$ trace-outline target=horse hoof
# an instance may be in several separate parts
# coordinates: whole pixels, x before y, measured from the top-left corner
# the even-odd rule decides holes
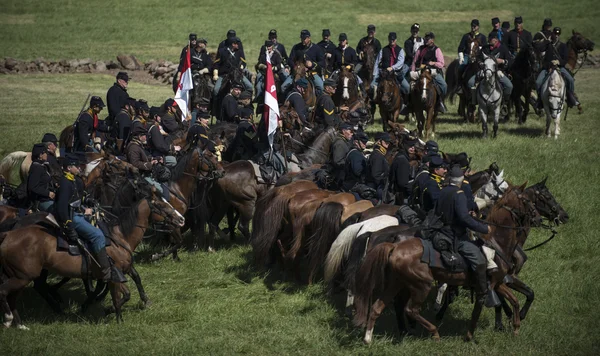
[[[516,336],[518,336],[519,335],[519,331],[520,330],[516,329],[513,331],[513,335]]]
[[[432,335],[432,339],[436,342],[440,342],[441,340],[440,335],[439,337],[439,333],[436,332],[436,333]]]
[[[469,342],[473,340],[473,336],[471,332],[470,331],[465,335],[464,340],[465,342]]]
[[[31,329],[26,326],[22,324],[18,325],[17,328],[19,330],[28,331]]]
[[[496,324],[494,329],[496,330],[494,331],[503,332],[505,330],[503,324]]]
[[[211,246],[209,246],[207,250],[207,251],[211,253],[215,253],[217,251]]]

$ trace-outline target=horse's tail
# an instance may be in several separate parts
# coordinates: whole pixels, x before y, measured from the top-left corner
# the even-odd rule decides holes
[[[331,246],[326,258],[324,270],[324,278],[326,282],[331,283],[339,271],[342,264],[346,259],[354,240],[365,223],[358,223],[356,224],[352,224],[341,231]]]
[[[458,91],[460,86],[458,75],[458,60],[453,60],[450,64],[447,69],[446,73],[447,73],[446,77],[448,97],[451,104],[454,104],[454,98]]]
[[[0,175],[4,176],[6,183],[11,184],[11,174],[14,167],[18,164],[20,165],[23,160],[28,156],[28,152],[21,151],[17,151],[9,154],[3,158],[0,162]]]
[[[347,260],[346,267],[344,273],[345,275],[343,283],[344,287],[348,290],[353,293],[355,289],[355,280],[357,271],[361,264],[366,252],[368,243],[372,236],[373,232],[367,232],[360,235],[353,240]]]
[[[278,195],[278,190],[274,188],[268,192],[258,200],[254,215],[252,221],[253,230],[251,243],[253,248],[256,263],[260,266],[267,264],[271,249],[274,245],[286,210],[290,199],[289,194],[284,194]]]
[[[390,243],[385,243],[379,245],[369,252],[357,273],[356,278],[356,288],[355,301],[356,314],[354,318],[354,324],[361,327],[366,325],[373,295],[378,295],[384,290],[386,281],[386,272],[389,259],[395,245]]]
[[[321,205],[315,214],[310,226],[310,231],[314,232],[309,240],[309,269],[314,277],[320,266],[326,258],[331,246],[340,232],[341,218],[345,206],[337,202],[328,202]]]
[[[74,143],[74,129],[73,125],[67,125],[61,132],[59,138],[59,147],[65,149],[65,153],[66,152],[70,151],[73,147]]]

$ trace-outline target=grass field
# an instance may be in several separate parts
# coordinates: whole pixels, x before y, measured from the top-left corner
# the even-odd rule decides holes
[[[222,242],[218,253],[183,253],[181,264],[167,260],[156,263],[143,262],[148,250],[141,251],[137,266],[153,304],[147,311],[137,307],[138,296],[131,281],[132,299],[124,308],[125,324],[117,325],[112,316],[104,317],[100,305],[84,315],[77,310],[85,296],[78,282],[68,284],[62,293],[72,301],[63,316],[54,315],[32,288],[26,289],[18,309],[30,331],[0,330],[0,354],[58,355],[63,354],[211,354],[300,355],[462,354],[533,354],[588,355],[600,353],[600,340],[595,329],[598,324],[597,304],[599,292],[599,244],[595,229],[599,225],[600,193],[596,180],[600,175],[600,157],[596,144],[599,131],[600,99],[597,83],[600,79],[600,70],[581,70],[575,82],[586,113],[577,116],[572,110],[562,126],[563,134],[558,141],[542,138],[544,124],[534,114],[523,127],[512,123],[501,125],[498,139],[481,141],[479,125],[460,124],[455,114],[441,115],[437,129],[439,146],[446,152],[470,152],[475,169],[482,169],[495,160],[513,183],[536,182],[548,175],[548,186],[571,217],[569,223],[558,228],[559,234],[550,244],[531,252],[521,276],[536,292],[536,299],[518,337],[493,331],[493,311],[484,310],[474,344],[461,341],[472,308],[466,295],[453,305],[440,329],[442,343],[433,343],[419,327],[420,335],[399,340],[391,310],[378,320],[374,343],[368,347],[361,344],[362,333],[343,317],[319,284],[309,288],[279,281],[278,276],[259,274],[252,265],[250,247]],[[372,17],[379,26],[379,37],[391,29],[404,33],[414,20],[435,31],[448,34],[441,44],[454,49],[470,18],[482,13],[489,17],[495,10],[524,15],[528,28],[536,31],[543,17],[550,16],[565,29],[575,27],[593,39],[599,38],[598,7],[589,2],[572,5],[534,1],[521,6],[515,1],[487,5],[483,11],[479,3],[432,5],[402,5],[386,1],[377,3],[363,2],[343,9],[344,2],[336,1],[327,5],[310,1],[297,5],[270,5],[265,2],[238,2],[231,6],[244,16],[232,17],[230,8],[217,4],[192,8],[190,2],[106,2],[102,5],[51,0],[43,3],[28,1],[3,3],[0,15],[0,56],[61,58],[86,57],[109,59],[118,52],[139,54],[142,58],[176,58],[189,30],[204,33],[213,44],[231,27],[238,30],[252,59],[271,26],[279,29],[284,44],[294,43],[300,28],[307,27],[319,35],[321,28],[330,27],[333,33],[344,31],[357,40]],[[15,150],[28,150],[47,130],[57,133],[74,119],[88,93],[104,96],[114,79],[108,75],[71,74],[0,76],[0,156]],[[157,104],[172,94],[168,86],[145,85],[131,81],[130,94]],[[533,230],[528,245],[542,241],[548,236],[545,230]],[[454,11],[435,23],[426,11]],[[268,11],[269,23],[259,16]],[[419,15],[431,22],[419,21]],[[431,310],[425,314],[433,320]]]

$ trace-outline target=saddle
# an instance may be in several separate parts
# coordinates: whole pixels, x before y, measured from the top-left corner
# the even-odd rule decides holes
[[[430,211],[423,222],[421,231],[423,248],[424,250],[421,261],[428,264],[431,268],[441,268],[447,270],[451,273],[460,273],[465,271],[467,265],[463,257],[455,251],[454,238],[448,232],[440,218],[432,211]]]
[[[69,240],[65,235],[63,229],[59,229],[60,233],[56,235],[57,239],[57,251],[64,251],[68,252],[72,256],[83,256],[88,255],[83,251],[82,247],[77,244],[77,242]],[[111,246],[111,239],[107,237],[110,236],[110,231],[107,223],[101,220],[99,220],[97,226],[107,238],[105,239],[106,243],[105,246]],[[50,214],[48,218],[55,218]],[[90,250],[89,246],[85,247]],[[58,223],[56,226],[58,227]]]
[[[467,270],[467,265],[465,260],[460,254],[449,251],[440,252],[434,248],[432,241],[420,238],[423,248],[423,254],[421,258],[421,262],[428,264],[429,267],[447,270],[451,273],[461,273]]]

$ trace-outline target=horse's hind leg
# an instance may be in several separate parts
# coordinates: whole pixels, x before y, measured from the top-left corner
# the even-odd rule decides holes
[[[43,270],[41,276],[34,280],[34,288],[43,298],[53,310],[57,313],[61,313],[62,311],[60,306],[61,300],[60,296],[57,298],[54,296],[59,294],[55,290],[53,295],[51,289],[47,282],[47,278],[48,272],[47,270]]]
[[[526,297],[526,301],[523,307],[520,311],[520,321],[525,319],[529,309],[535,298],[535,294],[533,290],[521,280],[514,276],[513,277],[513,282],[508,286],[512,289],[516,291],[525,295]]]
[[[555,120],[554,118],[555,129],[554,138],[557,139],[560,134],[560,113],[559,113],[556,118]]]
[[[408,317],[412,318],[418,322],[431,333],[433,339],[439,342],[440,337],[436,326],[423,317],[420,313],[420,309],[422,304],[424,303],[431,288],[431,283],[425,282],[420,282],[422,283],[417,283],[409,287],[410,293],[410,297],[405,307],[405,311]]]
[[[9,304],[9,300],[14,302],[13,297],[9,298],[9,296],[17,293],[26,286],[29,282],[28,280],[24,280],[13,278],[8,278],[0,287],[0,306],[4,313],[4,321],[3,326],[8,329],[12,324],[15,317]]]
[[[29,330],[28,326],[23,325],[20,316],[16,307],[16,302],[17,298],[21,293],[21,291],[17,291],[17,292],[10,294],[7,299],[8,299],[8,303],[10,307],[14,318],[13,321],[18,330]]]
[[[363,340],[365,344],[369,344],[372,342],[374,325],[377,319],[381,314],[387,305],[393,301],[398,292],[398,286],[394,283],[390,283],[390,285],[386,286],[386,289],[381,297],[375,301],[371,308],[367,322],[367,326],[364,339]]]
[[[508,286],[501,284],[497,287],[496,291],[510,302],[513,308],[512,322],[513,326],[513,333],[515,336],[519,334],[520,323],[519,302],[517,298],[513,295]]]
[[[146,294],[144,288],[142,284],[140,275],[132,264],[130,268],[129,275],[133,280],[136,285],[137,288],[144,307],[145,308],[151,305],[151,301],[150,300]]]

